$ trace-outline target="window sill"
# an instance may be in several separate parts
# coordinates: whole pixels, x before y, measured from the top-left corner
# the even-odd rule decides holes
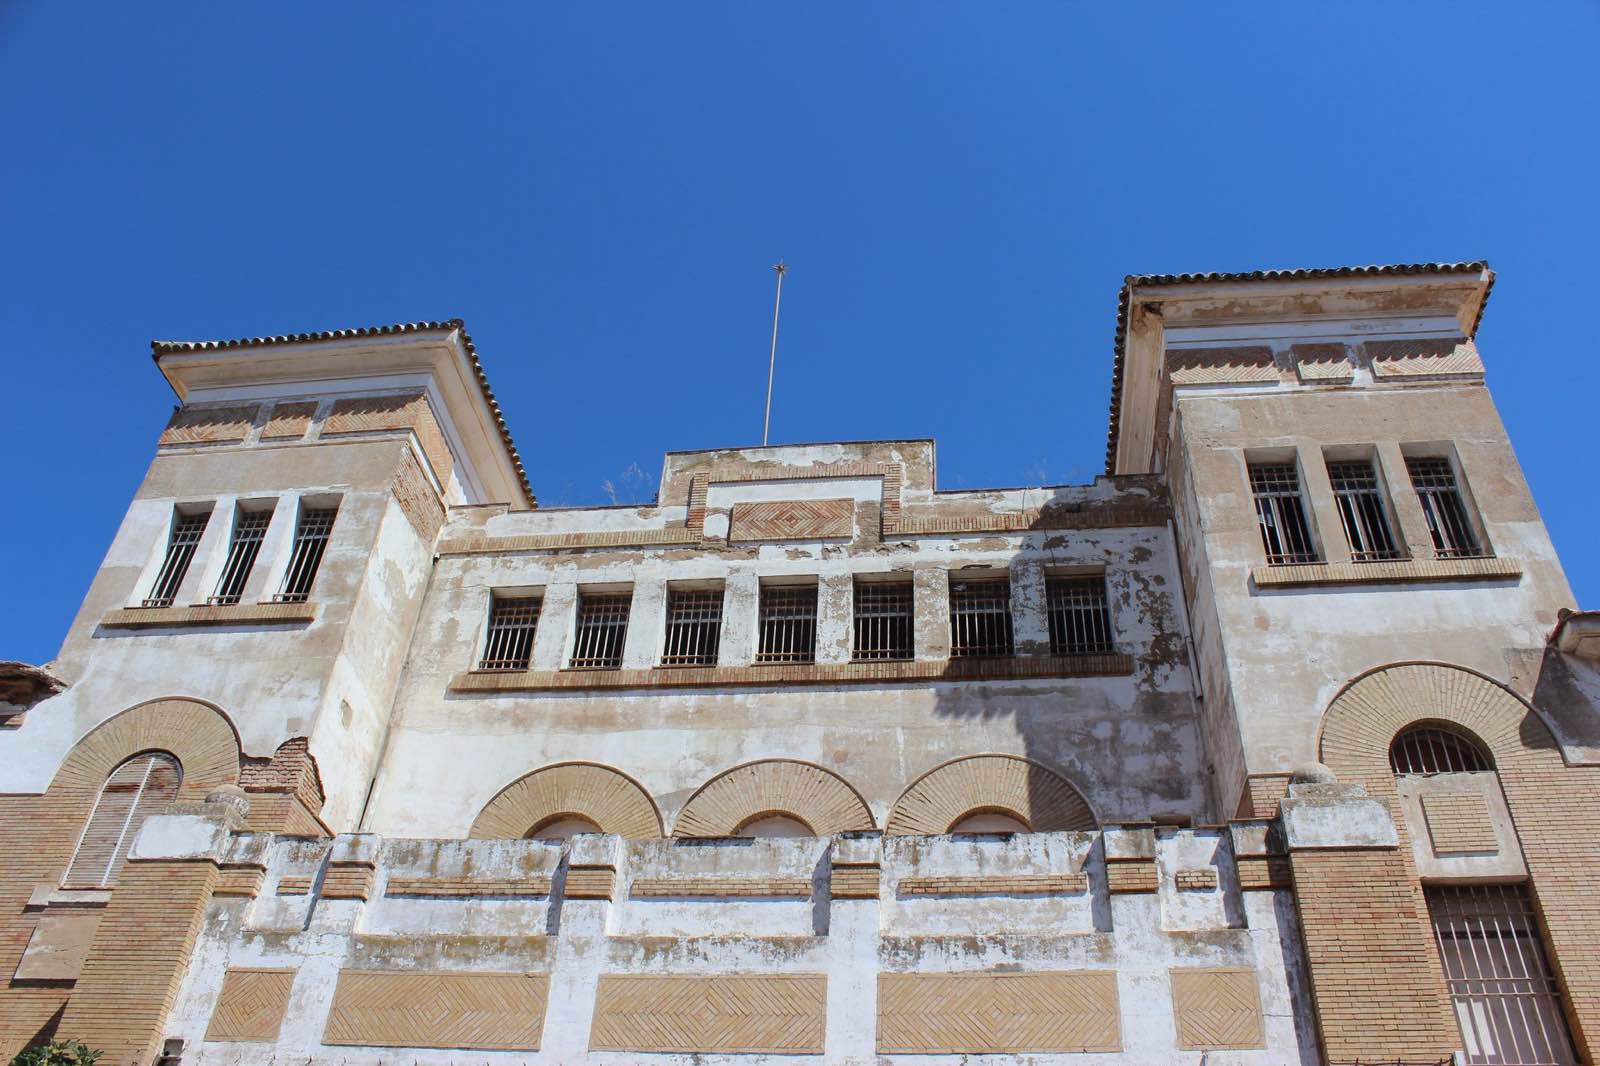
[[[1514,581],[1521,578],[1522,568],[1511,560],[1491,557],[1448,559],[1419,559],[1354,563],[1321,563],[1254,567],[1250,575],[1257,588],[1270,588],[1435,582],[1483,581]]]
[[[971,680],[991,680],[1130,675],[1133,671],[1133,657],[1119,653],[1102,655],[1043,656],[937,661],[891,661],[812,664],[757,664],[746,666],[687,667],[569,671],[466,671],[453,676],[448,687],[451,692],[516,692],[585,689],[752,686],[804,684],[863,684]]]
[[[251,624],[295,624],[313,622],[316,616],[315,604],[302,603],[267,603],[150,608],[138,607],[116,609],[103,616],[100,625],[109,628],[137,628]]]

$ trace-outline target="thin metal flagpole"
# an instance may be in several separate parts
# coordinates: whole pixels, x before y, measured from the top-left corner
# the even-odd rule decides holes
[[[769,374],[763,430],[762,446],[766,446],[768,442],[770,423],[770,416],[779,316],[783,279],[788,269],[785,263],[781,260],[772,267],[777,276],[770,355],[769,356]]]

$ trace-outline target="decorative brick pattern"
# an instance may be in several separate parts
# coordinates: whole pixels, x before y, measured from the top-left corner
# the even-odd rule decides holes
[[[1113,894],[1154,893],[1159,889],[1159,875],[1153,859],[1132,858],[1128,859],[1107,859],[1106,872],[1109,892]]]
[[[512,692],[630,688],[734,687],[791,684],[882,684],[903,682],[1009,680],[1047,678],[1132,675],[1133,657],[1123,654],[1073,656],[1032,656],[1009,658],[926,661],[855,662],[832,664],[760,664],[742,667],[668,668],[601,670],[526,671],[469,671],[456,674],[449,683],[451,692]]]
[[[743,878],[641,878],[633,881],[630,887],[630,896],[637,898],[710,898],[733,897],[774,898],[782,897],[807,898],[812,894],[812,883],[809,879],[789,878],[765,879]]]
[[[505,973],[407,973],[346,969],[340,973],[322,1040],[324,1044],[341,1045],[499,1050],[538,1050],[548,995],[548,978],[541,974]]]
[[[821,500],[777,501],[737,503],[732,507],[729,537],[730,542],[755,541],[811,540],[851,537],[853,530],[854,501],[850,499]]]
[[[260,409],[260,405],[220,407],[185,407],[175,412],[159,440],[159,446],[187,444],[238,443],[244,441]]]
[[[1059,873],[1039,875],[994,875],[975,877],[940,876],[902,878],[896,886],[900,896],[949,896],[994,895],[1022,896],[1035,895],[1080,895],[1088,891],[1088,877],[1081,873]]]
[[[1292,871],[1287,855],[1238,855],[1235,860],[1241,889],[1247,891],[1278,890],[1293,889]]]
[[[420,538],[427,544],[432,544],[444,522],[445,508],[433,486],[428,480],[414,454],[408,451],[390,489],[402,511]]]
[[[878,1018],[877,1049],[880,1054],[989,1054],[1111,1052],[1122,1050],[1116,973],[1105,971],[988,974],[880,974],[878,980]]]
[[[1419,559],[1357,563],[1324,563],[1252,567],[1251,578],[1257,587],[1280,587],[1396,583],[1416,583],[1438,581],[1512,581],[1520,579],[1523,571],[1519,564],[1509,559],[1491,557],[1454,559]]]
[[[375,873],[373,865],[366,863],[330,863],[323,880],[321,898],[331,900],[368,900],[373,892]]]
[[[668,1053],[821,1054],[824,1049],[826,997],[826,979],[819,975],[646,976],[606,974],[599,979],[589,1050]]]
[[[1166,357],[1167,376],[1171,384],[1177,386],[1198,384],[1276,382],[1279,378],[1271,348],[1266,346],[1240,346],[1168,351]]]
[[[385,896],[408,896],[428,898],[475,898],[480,897],[539,898],[551,895],[552,883],[550,877],[530,877],[519,880],[467,879],[451,878],[392,878],[386,883]]]
[[[1034,761],[1011,755],[978,755],[950,761],[923,775],[904,792],[890,813],[885,831],[891,835],[944,834],[959,820],[975,810],[1001,810],[1019,819],[1035,832],[1094,829],[1098,822],[1080,793],[1064,777]]]
[[[56,776],[53,786],[96,795],[113,769],[130,756],[141,751],[160,750],[176,755],[184,772],[178,800],[197,801],[221,784],[235,784],[240,776],[240,755],[232,725],[217,711],[204,703],[182,699],[165,699],[142,704],[102,722],[72,749]]]
[[[1172,996],[1179,1048],[1188,1050],[1257,1049],[1266,1047],[1257,975],[1252,969],[1174,969],[1170,972]]]
[[[254,865],[241,865],[222,868],[213,894],[218,897],[234,897],[253,898],[259,895],[265,879],[265,868]]]
[[[685,546],[699,544],[700,537],[681,527],[661,529],[595,531],[492,537],[476,535],[453,538],[439,543],[437,550],[440,555],[479,554],[506,552],[671,546]]]
[[[1214,868],[1179,869],[1175,874],[1175,883],[1178,891],[1215,891],[1218,887],[1218,877],[1217,872]]]
[[[694,475],[691,479],[686,511],[686,532],[696,540],[703,536],[707,504],[709,481],[708,476],[702,473]]]
[[[207,1041],[275,1042],[285,1016],[296,970],[290,969],[230,969],[225,973],[222,987],[205,1036]]]
[[[1420,797],[1433,850],[1438,854],[1465,853],[1494,853],[1500,849],[1486,802],[1481,792],[1431,792]]]
[[[604,831],[631,839],[659,838],[663,835],[660,815],[646,791],[632,779],[611,768],[591,763],[564,763],[542,768],[513,782],[492,799],[474,821],[468,835],[473,838],[521,838],[545,824],[565,816],[583,817]]]
[[[252,624],[281,625],[310,623],[316,619],[316,606],[309,603],[243,603],[231,605],[198,605],[192,606],[119,608],[107,613],[99,623],[106,628],[141,628]]]
[[[563,896],[567,899],[577,899],[611,901],[615,898],[616,884],[616,872],[614,867],[598,865],[574,865],[569,868],[565,882]]]
[[[1485,369],[1474,342],[1464,338],[1437,338],[1388,341],[1368,341],[1364,347],[1372,362],[1374,377],[1379,380],[1392,380],[1450,378],[1482,378]]]
[[[310,426],[318,404],[314,401],[278,403],[272,409],[259,437],[262,441],[303,439]]]
[[[1339,343],[1309,343],[1292,345],[1291,351],[1299,380],[1307,384],[1345,384],[1353,380],[1354,364],[1346,345]]]
[[[839,776],[821,767],[793,760],[768,760],[742,765],[713,778],[692,795],[674,822],[673,837],[716,837],[733,835],[749,820],[776,812],[799,819],[818,836],[877,828],[869,808],[858,792]]]
[[[275,894],[280,896],[301,895],[308,895],[315,880],[314,876],[308,875],[284,875],[279,878]]]
[[[937,513],[938,508],[911,508],[901,522],[898,532],[902,535],[948,534],[1071,530],[1162,526],[1171,518],[1171,510],[1165,500],[1152,499],[1138,502],[1123,501],[1088,505],[1079,510],[1070,510],[1064,507],[1031,508],[1018,512],[954,517]]]
[[[830,894],[833,899],[878,899],[880,894],[881,870],[879,863],[846,863],[836,862],[831,867]]]
[[[408,429],[413,431],[440,484],[448,483],[453,470],[453,461],[447,444],[424,393],[418,390],[397,395],[347,398],[336,401],[322,429],[321,437],[325,439],[342,435]]]

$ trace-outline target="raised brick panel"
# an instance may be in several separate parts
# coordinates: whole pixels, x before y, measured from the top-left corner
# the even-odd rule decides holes
[[[98,726],[73,748],[57,773],[52,788],[97,794],[112,770],[128,757],[141,751],[164,750],[177,757],[184,771],[179,800],[199,800],[219,785],[236,783],[240,774],[240,753],[233,727],[220,713],[206,704],[184,699],[168,699],[146,703],[119,714]]]
[[[303,438],[310,427],[318,404],[314,401],[278,403],[272,409],[260,436],[260,440],[297,440]]]
[[[210,443],[236,443],[244,441],[261,405],[200,408],[185,407],[175,412],[158,441],[161,446],[181,444]]]
[[[776,501],[737,503],[732,507],[729,541],[762,541],[809,540],[851,537],[854,507],[851,499]]]
[[[592,763],[565,763],[543,768],[518,779],[493,797],[474,821],[468,836],[475,838],[522,838],[546,823],[562,817],[580,816],[598,826],[602,832],[617,834],[630,839],[648,839],[662,837],[661,818],[652,800],[642,787],[621,772]]]
[[[671,834],[675,837],[717,837],[734,835],[747,821],[769,814],[782,814],[801,820],[818,836],[877,828],[869,808],[858,792],[836,774],[811,764],[790,760],[766,760],[734,768],[712,779],[692,796],[677,817]]]
[[[517,898],[538,898],[550,896],[553,881],[547,877],[528,877],[523,879],[509,880],[457,878],[392,878],[386,883],[385,896],[409,896],[427,898],[469,898],[486,897]]]
[[[880,974],[878,978],[878,1019],[877,1048],[880,1054],[988,1054],[1114,1052],[1122,1047],[1116,975],[1112,971],[993,974]]]
[[[878,899],[880,894],[881,869],[878,863],[834,863],[831,869],[830,894],[833,899]]]
[[[1266,346],[1239,346],[1199,349],[1169,351],[1166,358],[1167,375],[1172,385],[1231,383],[1276,382],[1279,378],[1271,348]]]
[[[331,863],[324,877],[321,892],[322,898],[332,900],[368,900],[372,897],[375,879],[375,870],[372,865],[364,863]]]
[[[1257,975],[1252,969],[1173,969],[1171,975],[1172,997],[1179,1047],[1188,1050],[1253,1049],[1266,1047]]]
[[[345,970],[340,973],[323,1038],[325,1044],[340,1045],[532,1051],[539,1047],[548,994],[548,977],[540,974],[508,973],[406,973],[382,971]]]
[[[614,867],[598,865],[573,865],[568,870],[564,885],[563,896],[568,899],[611,901],[615,898],[617,877]]]
[[[166,1023],[198,937],[206,907],[218,878],[218,868],[211,862],[130,862],[124,867],[62,1019],[59,1033],[105,1052],[103,1066],[148,1066],[159,1048]]]
[[[1175,886],[1180,891],[1213,891],[1217,889],[1219,881],[1216,869],[1185,869],[1177,871],[1175,875]]]
[[[222,987],[205,1036],[207,1041],[272,1042],[277,1040],[287,1009],[295,974],[294,969],[230,969],[225,973]]]
[[[214,892],[214,896],[253,898],[259,894],[265,880],[265,868],[258,866],[222,867]]]
[[[634,880],[630,886],[630,896],[637,898],[709,898],[732,897],[763,898],[806,898],[812,895],[812,883],[809,879],[793,878],[697,878],[642,878]]]
[[[1366,341],[1365,349],[1372,362],[1374,377],[1380,380],[1448,378],[1478,378],[1484,374],[1484,366],[1473,341],[1463,338]]]
[[[409,429],[414,432],[440,483],[448,484],[453,470],[453,461],[447,444],[423,392],[415,391],[397,395],[348,398],[336,401],[323,427],[321,437],[326,438],[349,434]]]
[[[1033,831],[1093,830],[1098,823],[1084,798],[1068,780],[1045,766],[1017,756],[983,755],[954,760],[939,766],[914,782],[893,806],[885,831],[892,835],[944,834],[960,819],[975,811],[1002,811],[1024,822]]]
[[[822,1054],[825,1045],[826,979],[819,975],[655,976],[605,974],[600,977],[589,1046],[591,1050],[659,1053]]]
[[[1421,797],[1421,803],[1433,849],[1437,854],[1497,852],[1499,844],[1486,801],[1481,792],[1431,792]]]
[[[1299,380],[1308,384],[1343,384],[1353,380],[1354,366],[1348,347],[1340,343],[1309,343],[1292,345],[1291,351]]]
[[[1088,878],[1082,872],[1033,875],[1008,875],[996,874],[972,877],[949,876],[901,878],[897,885],[897,893],[902,896],[948,896],[993,895],[1025,896],[1038,895],[1080,895],[1088,891]]]
[[[1107,859],[1106,872],[1109,892],[1113,894],[1153,893],[1159,890],[1159,875],[1153,859]]]

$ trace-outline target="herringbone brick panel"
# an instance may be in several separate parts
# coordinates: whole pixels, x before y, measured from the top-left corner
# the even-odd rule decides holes
[[[817,1054],[824,1050],[826,998],[826,978],[820,975],[716,976],[712,977],[604,975],[600,980],[590,1041],[590,1050],[677,1053],[710,1052],[730,1053]]]
[[[1173,969],[1170,974],[1179,1048],[1194,1050],[1265,1048],[1265,1041],[1256,972],[1246,969]]]
[[[877,1051],[881,1054],[960,1054],[1116,1051],[1121,1050],[1120,1017],[1115,973],[1109,971],[1014,974],[879,974]]]
[[[732,508],[729,537],[730,541],[812,539],[849,537],[852,533],[853,501],[849,499],[810,500],[737,503]]]
[[[271,1042],[277,1039],[286,1011],[295,973],[293,969],[231,969],[226,972],[221,991],[204,1039],[215,1041],[252,1041]]]
[[[347,970],[341,971],[323,1037],[324,1044],[506,1050],[537,1050],[547,1003],[548,977],[538,974],[498,973],[405,973]]]

